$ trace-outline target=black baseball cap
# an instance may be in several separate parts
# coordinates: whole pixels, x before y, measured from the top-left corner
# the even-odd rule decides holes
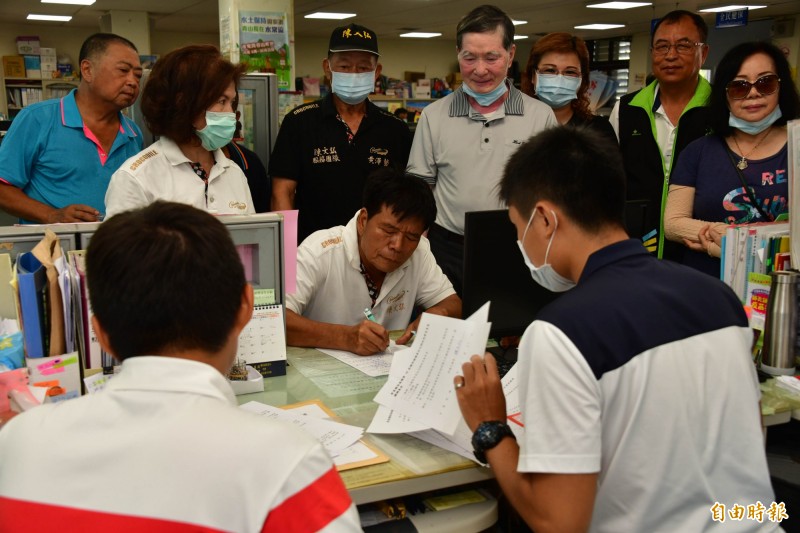
[[[335,28],[331,35],[329,45],[329,52],[361,51],[371,53],[379,56],[377,39],[377,35],[371,30],[365,27],[355,24],[348,24],[350,25]]]

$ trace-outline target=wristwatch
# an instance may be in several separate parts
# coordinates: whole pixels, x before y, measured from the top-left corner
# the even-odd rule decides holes
[[[479,424],[474,433],[471,440],[474,454],[477,460],[483,464],[488,464],[485,454],[485,452],[493,448],[499,444],[504,437],[509,436],[516,439],[511,429],[506,423],[499,421],[486,421]]]

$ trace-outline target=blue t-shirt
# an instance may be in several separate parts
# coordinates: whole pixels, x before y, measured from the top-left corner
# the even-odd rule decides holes
[[[737,162],[742,158],[730,150],[724,140],[715,134],[692,141],[683,151],[679,157],[670,179],[670,185],[680,185],[694,187],[695,193],[692,218],[712,222],[723,222],[729,224],[739,224],[770,221],[763,218],[746,193],[731,159],[731,155]],[[788,158],[787,145],[772,156],[758,160],[747,159],[748,166],[741,172],[762,210],[774,218],[788,211]],[[686,249],[684,253],[684,263],[719,277],[720,261],[705,254]]]
[[[8,132],[0,146],[0,179],[19,188],[30,198],[56,208],[61,208],[73,204],[85,204],[105,213],[104,198],[111,176],[119,166],[142,149],[142,137],[139,128],[129,119],[120,113],[120,129],[104,164],[101,160],[97,144],[85,135],[83,122],[75,100],[75,89],[63,98],[44,101],[25,108],[15,117]]]

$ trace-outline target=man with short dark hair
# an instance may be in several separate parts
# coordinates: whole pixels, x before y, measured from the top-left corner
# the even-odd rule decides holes
[[[0,531],[29,532],[33,518],[39,530],[54,530],[66,525],[73,531],[361,531],[357,512],[336,470],[321,444],[299,429],[240,409],[226,376],[235,360],[239,335],[252,316],[254,295],[227,229],[214,216],[184,204],[157,201],[139,210],[124,212],[104,222],[94,234],[86,256],[87,274],[95,330],[101,347],[121,362],[121,370],[101,392],[56,404],[39,406],[15,417],[0,432]],[[42,479],[57,479],[58,483],[42,483]]]
[[[335,28],[330,37],[328,56],[322,63],[325,74],[331,85],[331,93],[323,99],[297,107],[284,117],[269,163],[269,171],[272,181],[272,210],[298,209],[298,239],[302,240],[315,231],[346,223],[359,206],[366,178],[374,169],[390,167],[405,169],[411,143],[411,135],[406,123],[369,101],[368,96],[373,91],[381,73],[377,36],[372,30],[356,24]]]
[[[453,380],[461,410],[471,430],[476,457],[490,465],[505,495],[534,531],[681,532],[713,530],[715,517],[726,520],[726,511],[760,502],[768,508],[774,499],[767,467],[760,424],[759,386],[750,351],[753,337],[740,301],[725,284],[693,269],[654,258],[637,239],[630,239],[624,230],[625,178],[619,156],[612,143],[584,131],[559,127],[535,136],[511,157],[500,185],[500,197],[508,203],[510,218],[517,231],[522,257],[536,282],[549,289],[567,291],[541,311],[522,337],[519,349],[519,396],[524,433],[517,444],[506,422],[506,404],[493,356],[474,356]],[[777,523],[725,520],[724,531],[774,531]]]
[[[407,171],[422,178],[432,186],[438,210],[437,218],[429,233],[431,248],[439,264],[460,295],[462,288],[464,216],[467,211],[491,210],[505,207],[496,197],[495,188],[508,157],[532,135],[558,123],[549,106],[522,93],[505,77],[515,57],[514,26],[507,14],[495,6],[484,5],[476,8],[466,15],[457,25],[457,55],[463,83],[455,92],[431,104],[424,109],[417,125]]]
[[[96,221],[105,214],[104,198],[111,176],[124,161],[142,150],[141,132],[133,122],[122,114],[121,110],[133,104],[137,98],[142,71],[136,46],[128,40],[115,34],[98,33],[88,37],[81,47],[79,61],[81,80],[79,87],[63,98],[48,100],[24,108],[15,118],[0,148],[0,209],[19,217],[22,223],[46,223]]]
[[[436,207],[431,191],[423,180],[392,169],[384,169],[370,174],[364,191],[362,207],[346,225],[315,232],[298,247],[296,292],[287,296],[287,345],[346,350],[361,355],[369,355],[385,350],[389,344],[388,330],[406,329],[396,343],[404,344],[411,338],[420,318],[409,324],[415,307],[419,305],[425,312],[460,318],[461,301],[435,261],[424,233],[436,217]]]
[[[707,35],[709,30],[699,14],[677,9],[665,15],[656,24],[652,37],[652,70],[656,80],[640,90],[622,97],[614,106],[610,119],[619,140],[627,177],[627,199],[644,201],[643,234],[633,236],[643,239],[647,248],[661,258],[681,259],[682,245],[666,241],[663,230],[663,214],[671,171],[679,154],[689,143],[711,131],[707,107],[711,91],[710,85],[699,73],[708,55]]]

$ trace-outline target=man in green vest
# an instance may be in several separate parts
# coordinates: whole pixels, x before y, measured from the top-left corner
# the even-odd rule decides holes
[[[708,55],[707,26],[698,14],[676,9],[659,20],[655,27],[652,38],[652,70],[656,80],[644,88],[621,98],[614,107],[610,119],[619,140],[627,178],[627,194],[629,212],[636,215],[627,217],[628,229],[632,236],[641,238],[648,250],[664,258],[675,258],[674,243],[666,243],[663,234],[663,209],[665,204],[671,170],[682,149],[692,141],[710,132],[707,107],[712,86],[698,74]]]

